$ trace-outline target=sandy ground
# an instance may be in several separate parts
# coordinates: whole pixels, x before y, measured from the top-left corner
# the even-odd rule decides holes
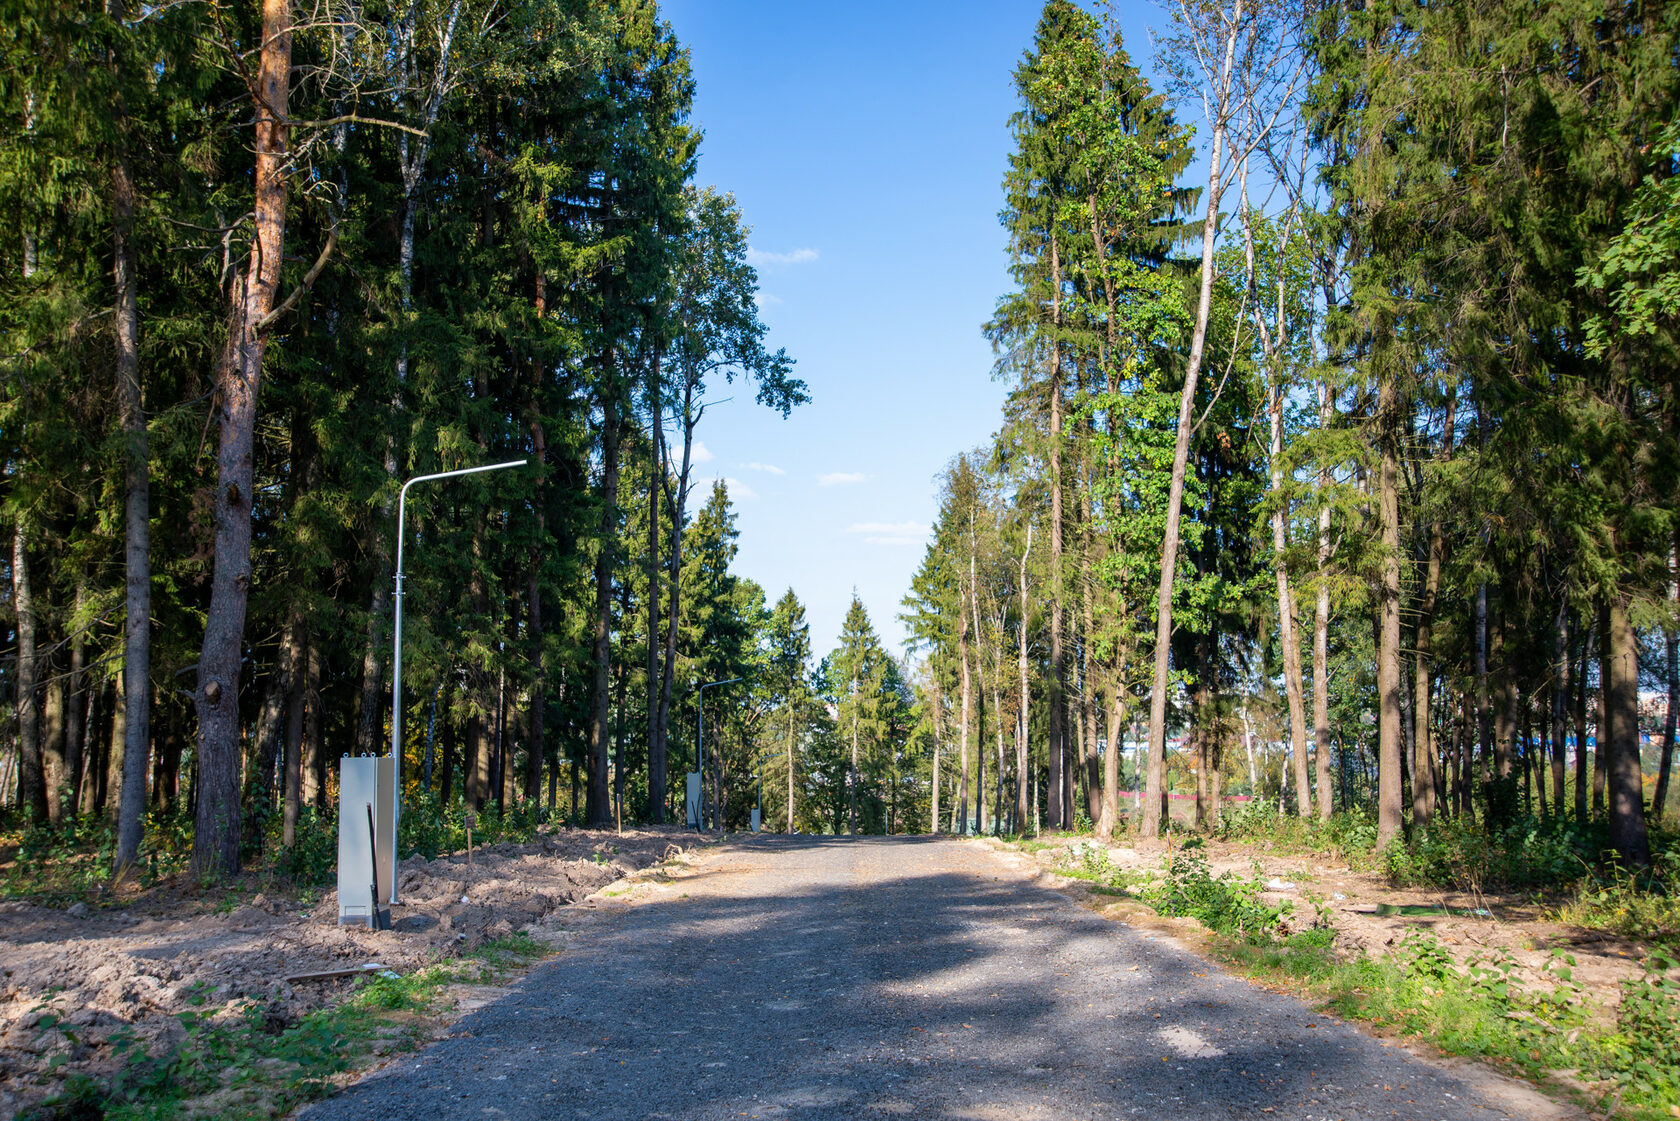
[[[416,856],[400,863],[392,932],[337,925],[337,893],[201,893],[185,882],[165,883],[105,908],[79,903],[62,910],[15,901],[0,903],[0,1117],[8,1117],[54,1093],[68,1076],[107,1074],[118,1061],[111,1037],[130,1035],[150,1047],[166,1046],[184,1034],[176,1014],[196,1006],[240,1008],[257,1001],[277,1031],[351,991],[353,978],[299,979],[300,975],[369,965],[405,973],[541,922],[553,913],[638,870],[672,858],[697,845],[695,834],[669,829],[608,832],[560,830],[526,843],[475,849],[471,865],[463,852],[429,860]]]

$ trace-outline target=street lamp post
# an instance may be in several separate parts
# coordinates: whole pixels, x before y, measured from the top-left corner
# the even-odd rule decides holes
[[[705,774],[703,762],[703,732],[704,710],[703,706],[704,692],[708,688],[740,682],[743,678],[737,677],[699,684],[697,691],[697,752],[696,773],[699,777],[700,793],[700,802],[696,809],[698,826],[704,829],[704,819],[699,807],[703,805],[704,778]],[[714,806],[714,824],[721,825],[721,816],[718,812],[718,807]]]
[[[418,483],[505,469],[527,465],[527,459],[417,476],[406,481],[400,491],[395,586],[392,675],[391,751],[394,795],[391,838],[393,866],[396,858],[395,845],[400,814],[401,766],[402,653],[406,500],[408,489]],[[397,903],[397,887],[392,876],[390,902]]]

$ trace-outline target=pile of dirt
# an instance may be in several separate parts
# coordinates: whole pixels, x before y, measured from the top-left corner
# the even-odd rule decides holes
[[[497,845],[429,860],[416,855],[398,864],[398,898],[388,933],[337,924],[336,891],[315,898],[294,892],[205,893],[184,882],[164,884],[101,907],[78,902],[63,910],[19,901],[0,903],[0,1116],[12,1116],[56,1092],[70,1075],[101,1076],[121,1061],[113,1041],[132,1039],[155,1053],[184,1037],[179,1012],[218,1009],[231,1016],[256,1003],[277,1032],[312,1010],[344,998],[355,983],[353,971],[338,977],[301,979],[306,975],[374,967],[408,973],[524,928],[634,872],[680,855],[695,839],[674,830],[630,830],[620,833],[560,829],[528,843]]]

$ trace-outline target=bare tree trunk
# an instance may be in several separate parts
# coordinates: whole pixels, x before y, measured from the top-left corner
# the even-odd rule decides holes
[[[1593,754],[1592,805],[1594,816],[1605,814],[1611,744],[1612,714],[1612,669],[1611,662],[1615,655],[1613,627],[1610,602],[1602,599],[1598,606],[1599,701],[1596,734],[1596,748]]]
[[[1052,276],[1052,335],[1048,384],[1050,415],[1049,450],[1050,494],[1050,649],[1051,673],[1048,702],[1049,801],[1046,825],[1049,829],[1065,828],[1064,799],[1066,669],[1064,648],[1063,497],[1061,451],[1062,427],[1061,270],[1058,240],[1053,226],[1050,239]]]
[[[1589,786],[1586,720],[1587,692],[1586,673],[1590,648],[1594,644],[1593,630],[1590,626],[1582,637],[1579,659],[1574,675],[1573,710],[1575,737],[1575,784],[1574,803],[1577,820],[1583,822],[1588,818],[1588,792]],[[1581,630],[1578,619],[1574,628],[1578,634]]]
[[[961,612],[961,620],[959,624],[959,651],[961,662],[961,688],[962,692],[960,726],[960,784],[953,808],[954,817],[952,831],[965,836],[969,831],[969,805],[970,783],[969,737],[972,696],[968,632],[969,620],[966,612]],[[955,816],[960,814],[960,822]]]
[[[1098,750],[1098,724],[1095,706],[1095,686],[1093,682],[1094,657],[1095,613],[1092,594],[1094,580],[1091,561],[1092,546],[1089,529],[1091,519],[1090,490],[1087,482],[1083,504],[1081,575],[1081,604],[1083,629],[1080,716],[1083,729],[1087,816],[1094,824],[1101,820],[1105,796],[1103,782],[1104,772]]]
[[[48,819],[49,809],[43,753],[38,675],[39,660],[36,635],[37,621],[26,547],[29,522],[21,513],[14,526],[12,564],[13,602],[16,619],[17,644],[15,681],[16,717],[20,758],[20,806],[27,808],[34,822],[41,823]]]
[[[1307,757],[1303,681],[1294,598],[1286,567],[1287,532],[1285,513],[1281,503],[1273,509],[1270,519],[1273,543],[1273,562],[1283,663],[1298,814],[1304,818],[1312,813],[1309,761]],[[1274,500],[1281,494],[1283,482],[1282,394],[1274,381],[1269,381],[1267,407],[1270,426],[1270,477]]]
[[[974,521],[977,511],[971,508],[969,597],[974,633],[974,694],[976,705],[976,722],[974,739],[976,770],[973,792],[976,822],[981,833],[986,832],[984,765],[985,748],[984,725],[984,663],[985,659],[984,636],[979,609],[977,573],[977,545],[975,535]],[[967,750],[965,734],[964,767],[964,799],[965,815],[968,802]],[[965,672],[967,669],[967,658],[965,653]]]
[[[1474,611],[1475,643],[1476,733],[1479,753],[1484,767],[1492,752],[1492,731],[1488,676],[1487,588],[1485,581],[1478,583]]]
[[[1108,692],[1107,742],[1103,763],[1102,801],[1097,827],[1097,836],[1104,839],[1111,838],[1118,827],[1120,818],[1119,803],[1121,749],[1121,739],[1125,716],[1125,693],[1120,681],[1120,676],[1117,672]]]
[[[1604,686],[1609,733],[1600,732],[1600,747],[1609,739],[1608,785],[1609,789],[1609,830],[1612,845],[1626,864],[1643,867],[1650,864],[1651,857],[1644,811],[1638,724],[1638,641],[1628,614],[1629,598],[1625,592],[1607,597],[1609,659],[1607,663],[1609,674]]]
[[[327,773],[328,762],[323,737],[323,719],[321,690],[322,662],[319,646],[306,632],[303,668],[305,679],[304,695],[303,768],[307,777],[304,790],[308,800],[317,811],[326,811],[328,790]]]
[[[613,558],[618,519],[617,498],[619,467],[619,420],[617,403],[609,399],[604,402],[602,500],[602,512],[595,572],[595,599],[593,620],[593,689],[588,738],[591,763],[586,801],[586,815],[591,826],[601,828],[612,824],[611,794],[608,784],[611,742],[611,623]],[[614,358],[609,354],[606,360],[609,367]]]
[[[1551,694],[1551,728],[1553,803],[1554,812],[1561,815],[1564,811],[1566,769],[1567,705],[1570,694],[1568,620],[1566,601],[1560,596],[1554,628],[1553,677]]]
[[[1680,661],[1676,660],[1680,652],[1680,633],[1670,627],[1665,637],[1667,702],[1662,750],[1652,809],[1653,818],[1660,823],[1665,818],[1676,742],[1677,713],[1680,713]],[[1680,578],[1671,577],[1670,590],[1673,601],[1680,602]],[[1680,549],[1671,556],[1671,571],[1676,560],[1680,560]]]
[[[100,813],[101,805],[105,739],[99,734],[103,718],[99,703],[104,691],[101,686],[86,689],[86,703],[83,727],[83,767],[79,791],[79,813],[86,818]]]
[[[1211,308],[1220,202],[1224,184],[1222,163],[1224,136],[1223,122],[1216,122],[1212,131],[1197,310],[1179,406],[1175,447],[1163,538],[1156,608],[1156,630],[1149,727],[1148,762],[1139,833],[1143,838],[1155,838],[1161,833],[1165,787],[1166,720],[1170,669],[1174,577],[1180,538],[1180,524],[1197,385],[1203,362]]]
[[[1331,769],[1331,739],[1329,723],[1329,683],[1328,636],[1330,615],[1329,568],[1330,546],[1330,508],[1325,505],[1320,508],[1318,523],[1318,568],[1313,645],[1313,708],[1317,785],[1317,810],[1320,821],[1329,821],[1334,811]],[[1321,485],[1327,481],[1328,473],[1321,477]],[[1328,399],[1328,385],[1324,395]]]
[[[106,750],[106,797],[104,810],[107,820],[120,825],[122,808],[119,804],[118,791],[126,798],[128,765],[126,756],[127,734],[124,675],[117,675],[111,683],[112,709],[112,724]],[[147,798],[146,786],[148,770],[150,745],[149,740],[143,746],[138,765],[139,807],[136,819],[142,826]],[[137,854],[140,841],[140,829],[136,829],[135,849]]]
[[[1022,832],[1029,817],[1028,783],[1030,775],[1029,754],[1030,716],[1030,682],[1027,643],[1027,626],[1029,610],[1027,568],[1031,550],[1033,527],[1029,521],[1026,540],[1021,557],[1019,575],[1020,597],[1018,637],[1018,668],[1020,695],[1020,711],[1017,732],[1016,755],[1016,832]]]
[[[233,875],[239,870],[239,686],[244,624],[251,577],[253,441],[261,367],[281,268],[287,192],[288,130],[284,119],[288,103],[292,40],[290,0],[263,0],[262,40],[255,103],[255,229],[248,268],[235,279],[228,339],[216,367],[214,382],[219,423],[218,474],[215,503],[216,525],[211,598],[199,663],[196,702],[199,723],[196,814],[191,866],[199,875]]]
[[[542,610],[542,543],[532,548],[528,561],[528,637],[533,674],[528,703],[528,727],[527,762],[524,786],[525,797],[534,801],[540,797],[543,767],[546,757],[546,675]],[[542,362],[533,362],[531,373],[530,430],[537,477],[533,499],[536,516],[536,536],[539,544],[547,541],[544,477],[546,473],[546,432],[542,417]],[[539,320],[546,318],[546,297],[543,279],[539,273],[536,283],[535,310]],[[655,821],[663,821],[663,788],[661,784],[656,800]],[[655,632],[649,629],[649,667],[653,667]],[[656,580],[650,587],[650,600],[655,598]]]
[[[796,713],[794,701],[790,696],[787,753],[788,788],[787,793],[787,823],[785,832],[791,835],[794,831],[795,813],[795,731]]]
[[[933,675],[930,667],[930,689],[934,711],[934,750],[932,774],[930,832],[936,834],[940,833],[940,793],[941,789],[940,772],[941,753],[944,735],[944,727],[942,697],[939,689],[937,676]]]
[[[83,761],[85,700],[83,696],[86,658],[86,649],[82,623],[87,598],[85,582],[78,578],[75,596],[75,605],[71,623],[74,633],[71,643],[70,662],[65,701],[64,726],[64,792],[61,812],[74,817],[79,811],[79,798]]]
[[[1437,519],[1430,526],[1426,574],[1418,609],[1414,682],[1415,739],[1412,767],[1413,779],[1413,823],[1426,827],[1435,816],[1435,750],[1430,722],[1433,624],[1444,557],[1444,539],[1440,523]]]
[[[670,554],[667,561],[669,593],[663,667],[660,680],[658,738],[661,743],[669,744],[669,718],[674,680],[681,585],[682,535],[692,458],[693,434],[698,418],[694,413],[693,384],[684,382],[683,425],[684,440],[681,464],[669,500],[671,517],[670,538]],[[662,452],[659,457],[662,471],[665,459],[663,429],[656,426],[654,435]]]
[[[1403,735],[1402,723],[1400,534],[1398,500],[1400,403],[1398,386],[1394,377],[1386,377],[1379,391],[1378,441],[1380,459],[1378,485],[1380,531],[1382,547],[1379,611],[1378,691],[1379,695],[1378,844],[1385,847],[1399,836],[1403,828],[1401,758]]]
[[[283,637],[280,673],[285,682],[286,702],[282,773],[283,806],[282,815],[282,846],[287,849],[294,847],[303,801],[303,748],[306,699],[306,674],[303,621],[295,608]]]

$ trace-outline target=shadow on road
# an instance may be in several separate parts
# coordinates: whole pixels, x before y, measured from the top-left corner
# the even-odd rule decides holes
[[[900,1114],[960,1117],[1260,1117],[1379,1116],[1492,1117],[1458,1078],[1314,1014],[1293,1000],[1256,990],[1181,950],[1077,908],[1053,891],[1021,881],[983,850],[937,838],[759,837],[718,855],[708,873],[681,881],[686,894],[629,906],[580,937],[559,959],[534,971],[508,998],[463,1020],[460,1032],[413,1062],[367,1080],[305,1115],[313,1119],[384,1116],[404,1102],[461,1117],[849,1117]]]

